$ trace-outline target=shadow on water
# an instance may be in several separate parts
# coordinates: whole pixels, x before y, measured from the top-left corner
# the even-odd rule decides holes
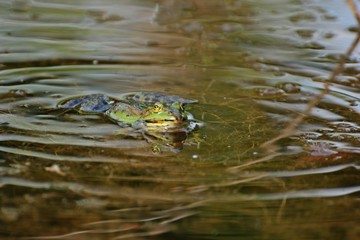
[[[332,0],[325,3],[318,0],[290,1],[283,0],[263,1],[204,1],[200,0],[124,1],[26,1],[4,1],[0,3],[0,183],[0,239],[340,239],[360,239],[358,198],[360,189],[359,180],[359,112],[359,60],[357,51],[347,58],[343,73],[332,80],[328,77],[355,37],[358,28],[348,6],[341,1]],[[102,93],[117,99],[127,92],[138,91],[160,92],[200,101],[188,109],[203,126],[190,133],[180,152],[153,153],[147,141],[122,130],[119,126],[97,115],[83,115],[55,110],[59,101],[75,96]],[[307,107],[308,102],[323,90],[326,83],[331,81],[330,90],[299,125],[295,133],[278,140],[275,145],[275,155],[260,146],[275,137]]]

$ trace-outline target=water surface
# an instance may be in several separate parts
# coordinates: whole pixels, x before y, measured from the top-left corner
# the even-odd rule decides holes
[[[309,101],[322,91],[338,61],[356,36],[356,24],[345,2],[312,0],[296,1],[279,0],[265,1],[140,1],[45,1],[4,1],[0,2],[0,170],[0,239],[303,239],[359,239],[359,157],[360,149],[359,66],[358,50],[347,60],[344,72],[333,81],[327,94],[291,136],[278,141],[269,149],[260,146],[275,137],[306,108]],[[57,103],[69,97],[100,92],[113,97],[136,91],[154,91],[200,101],[189,110],[204,125],[190,134],[179,151],[166,150],[155,154],[146,140],[122,131],[117,125],[97,115],[84,115],[56,110]]]

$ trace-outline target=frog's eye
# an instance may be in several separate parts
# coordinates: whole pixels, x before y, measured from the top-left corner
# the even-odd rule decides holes
[[[156,113],[161,111],[163,109],[163,105],[160,103],[155,103],[153,107],[154,112],[156,112]]]

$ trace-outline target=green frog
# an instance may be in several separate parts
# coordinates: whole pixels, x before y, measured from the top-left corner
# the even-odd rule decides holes
[[[124,128],[131,128],[141,133],[144,138],[149,142],[156,143],[156,145],[162,145],[173,146],[183,142],[186,138],[188,133],[192,131],[199,123],[195,121],[192,115],[184,109],[186,104],[195,103],[196,101],[186,99],[173,95],[168,95],[157,93],[131,93],[123,95],[121,98],[115,98],[100,94],[94,94],[77,97],[61,101],[58,108],[73,109],[82,114],[92,114],[96,113],[104,116]]]

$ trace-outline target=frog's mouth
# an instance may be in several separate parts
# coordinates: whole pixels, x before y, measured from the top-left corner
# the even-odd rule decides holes
[[[164,124],[170,123],[179,122],[179,121],[180,120],[175,117],[168,117],[170,118],[162,119],[149,119],[145,120],[146,123],[157,124],[159,125]]]
[[[182,128],[185,124],[186,126],[187,121],[182,120],[184,119],[179,119],[174,116],[172,117],[170,117],[162,119],[148,119],[144,121],[145,123],[145,128],[150,129],[171,129]]]
[[[156,123],[160,125],[163,124],[173,123],[176,122],[180,122],[184,120],[180,114],[175,114],[171,111],[172,112],[167,112],[172,114],[166,114],[166,116],[165,117],[162,113],[156,114],[155,114],[153,118],[145,119],[145,122],[148,123],[152,123],[156,124]]]

